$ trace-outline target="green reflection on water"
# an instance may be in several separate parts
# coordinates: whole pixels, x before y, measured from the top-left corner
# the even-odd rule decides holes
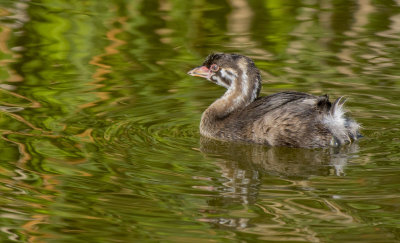
[[[400,9],[396,1],[249,1],[241,0],[219,1],[58,1],[4,1],[0,3],[0,194],[0,237],[2,241],[33,242],[129,242],[136,240],[185,242],[190,241],[298,241],[309,242],[328,241],[395,242],[399,240],[399,141],[397,137],[400,122],[399,101],[399,24]],[[212,51],[236,52],[253,57],[265,80],[263,95],[288,89],[321,94],[328,93],[334,98],[344,94],[349,97],[348,107],[354,117],[363,124],[365,137],[360,143],[337,149],[312,150],[279,148],[217,142],[199,138],[198,127],[201,112],[224,91],[220,87],[186,76],[186,71],[202,62],[203,58]]]

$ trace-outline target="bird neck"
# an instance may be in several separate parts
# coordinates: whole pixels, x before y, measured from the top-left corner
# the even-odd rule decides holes
[[[206,131],[205,130],[209,131],[216,126],[231,114],[236,111],[240,110],[244,108],[254,101],[258,96],[261,86],[260,76],[257,71],[254,75],[248,75],[247,72],[238,73],[236,78],[222,97],[218,99],[209,106],[203,114],[201,119],[200,130]]]

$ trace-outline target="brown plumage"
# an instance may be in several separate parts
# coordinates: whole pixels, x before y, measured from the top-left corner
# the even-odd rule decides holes
[[[341,96],[332,104],[329,100],[327,95],[321,96],[316,96],[304,93],[289,91],[277,93],[266,97],[258,97],[261,87],[261,77],[258,70],[251,59],[242,55],[217,53],[209,55],[201,66],[189,71],[189,75],[202,77],[226,88],[225,94],[208,107],[201,117],[200,132],[203,136],[220,140],[249,142],[274,146],[305,147],[322,147],[331,145],[335,146],[356,140],[359,136],[359,125],[354,121],[344,116],[343,105],[345,101]]]

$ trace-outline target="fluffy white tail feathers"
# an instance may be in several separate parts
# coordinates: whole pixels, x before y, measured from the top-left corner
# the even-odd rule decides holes
[[[342,144],[351,143],[352,140],[356,140],[361,136],[359,132],[360,126],[357,122],[345,116],[346,112],[343,107],[346,101],[346,98],[340,97],[333,103],[330,109],[329,113],[324,116],[323,121],[324,123],[333,135],[333,145],[337,146]]]

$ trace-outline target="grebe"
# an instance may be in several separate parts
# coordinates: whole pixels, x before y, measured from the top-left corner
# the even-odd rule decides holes
[[[192,76],[202,77],[227,89],[224,95],[211,104],[202,115],[200,125],[200,132],[202,136],[219,140],[232,141],[238,141],[261,144],[272,146],[283,146],[312,148],[330,146],[338,146],[356,140],[361,136],[359,132],[360,124],[345,116],[343,106],[346,98],[340,97],[332,105],[327,95],[316,96],[305,93],[290,91],[281,92],[264,97],[258,97],[261,89],[261,76],[253,61],[248,57],[236,54],[217,53],[208,55],[202,66],[193,69],[187,73]]]

